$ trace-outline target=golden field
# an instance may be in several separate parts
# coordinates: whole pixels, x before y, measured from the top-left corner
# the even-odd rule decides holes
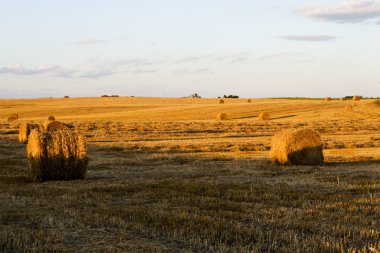
[[[219,104],[219,99],[109,97],[105,98],[34,99],[0,100],[0,252],[232,252],[380,252],[380,107],[372,100],[357,101],[284,99],[254,99],[249,103],[244,99],[224,99],[225,104]],[[51,115],[62,122],[75,124],[75,130],[86,138],[90,162],[85,180],[30,183],[26,178],[27,166],[25,144],[18,144],[18,122],[41,122]],[[272,136],[282,129],[310,127],[320,133],[324,148],[325,164],[321,166],[278,166],[270,163],[269,154]],[[261,112],[268,112],[272,120],[262,121],[257,118]],[[20,116],[17,121],[9,123],[5,119],[14,112]],[[222,112],[227,114],[229,120],[217,121],[216,116]]]

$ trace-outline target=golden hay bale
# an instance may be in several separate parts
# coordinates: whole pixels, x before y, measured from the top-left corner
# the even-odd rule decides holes
[[[48,119],[50,121],[54,121],[55,119],[55,117],[53,116],[49,116]]]
[[[86,173],[88,161],[84,139],[76,133],[72,131],[40,132],[33,129],[29,136],[27,146],[28,168],[28,175],[31,181],[64,180],[83,179]]]
[[[224,104],[225,101],[222,99],[220,101],[219,99],[219,104]]]
[[[258,117],[260,121],[261,120],[270,120],[270,114],[266,112],[262,113],[260,113]]]
[[[12,114],[7,118],[7,122],[11,122],[15,121],[19,118],[18,114]]]
[[[43,131],[44,129],[42,124],[24,123],[25,122],[21,123],[20,122],[19,130],[19,134],[18,138],[20,143],[25,143],[25,145],[28,141],[28,138],[30,134],[30,132],[34,129],[35,129],[39,131]]]
[[[330,97],[326,97],[325,100],[327,101],[331,101],[333,99]]]
[[[218,114],[216,118],[219,120],[227,120],[227,114],[225,113],[221,113],[219,114]]]
[[[356,101],[357,101],[361,100],[361,97],[359,96],[353,96],[353,100]]]
[[[250,99],[248,99],[247,102],[250,103],[253,101]]]
[[[285,165],[321,165],[324,160],[322,149],[322,144],[321,139],[318,133],[311,129],[307,128],[299,128],[301,129],[289,130],[285,130],[281,132],[274,136],[272,140],[272,144],[270,154],[271,160],[275,163]]]
[[[65,124],[61,122],[57,121],[47,121],[43,123],[44,129],[46,131],[52,132],[53,131],[69,130],[70,128]]]

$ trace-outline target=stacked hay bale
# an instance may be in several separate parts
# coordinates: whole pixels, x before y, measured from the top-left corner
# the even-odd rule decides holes
[[[219,104],[224,104],[225,101],[222,99],[220,101],[219,99]]]
[[[330,97],[326,97],[325,100],[327,101],[331,101],[333,99]]]
[[[218,114],[216,118],[219,120],[227,120],[227,114],[225,113],[221,113],[219,114]]]
[[[18,138],[20,143],[24,143],[25,145],[28,141],[28,138],[32,130],[35,129],[39,131],[43,131],[44,129],[43,125],[42,124],[26,123],[22,122],[24,123],[20,123],[19,130],[19,134]]]
[[[258,117],[260,121],[261,120],[270,120],[270,114],[266,112],[262,112],[264,113],[260,113]]]
[[[18,114],[12,114],[7,118],[7,122],[11,122],[15,121],[19,118]]]
[[[289,130],[285,130],[281,132],[273,137],[271,149],[270,154],[271,160],[275,163],[285,165],[321,165],[324,160],[322,149],[322,144],[321,139],[318,133],[311,129],[307,128],[300,128],[302,129]]]
[[[86,153],[85,143],[82,137],[70,130],[52,131],[54,132],[32,130],[29,136],[27,147],[28,169],[29,178],[33,181],[62,180],[83,179],[85,176],[87,168],[88,160]]]
[[[48,119],[50,121],[54,121],[55,119],[55,117],[53,116],[49,116]]]

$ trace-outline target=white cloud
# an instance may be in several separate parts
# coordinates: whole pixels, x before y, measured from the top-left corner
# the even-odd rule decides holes
[[[292,58],[302,56],[303,56],[307,53],[301,52],[273,52],[275,53],[271,53],[263,55],[258,58],[258,60],[269,60],[279,58]]]
[[[326,35],[286,35],[284,36],[280,36],[279,38],[287,40],[301,41],[316,42],[331,41],[336,39],[338,37]]]
[[[94,69],[87,71],[82,75],[78,76],[81,78],[85,78],[96,79],[100,78],[114,74],[114,71],[110,70],[112,69],[104,68],[94,68]]]
[[[137,74],[153,74],[158,72],[160,70],[156,69],[136,69],[132,71],[132,73]]]
[[[365,21],[376,18],[380,18],[380,2],[377,0],[349,0],[351,1],[340,2],[342,3],[326,4],[316,5],[297,10],[306,16],[319,19],[327,21],[342,23],[357,23]]]
[[[192,63],[199,62],[199,61],[208,59],[212,57],[212,55],[210,54],[206,54],[202,55],[193,55],[182,58],[176,61],[176,63]]]
[[[16,64],[18,65],[13,65],[7,66],[0,68],[0,74],[6,74],[25,75],[34,75],[46,73],[53,72],[58,68],[60,67],[56,66],[50,66],[42,65],[35,68],[28,68],[21,64]]]
[[[212,68],[200,68],[196,69],[177,69],[172,72],[172,74],[177,75],[197,74],[211,74],[213,73],[211,69]]]
[[[235,52],[237,53],[221,54],[208,54],[192,55],[184,57],[176,61],[176,63],[197,63],[201,61],[218,61],[216,62],[225,61],[231,63],[239,63],[247,61],[249,58],[249,54],[244,52]]]
[[[89,38],[87,39],[81,40],[73,42],[74,44],[81,45],[85,45],[98,44],[107,42],[109,40],[101,39],[93,39]]]
[[[78,70],[68,69],[55,65],[43,65],[36,67],[25,67],[25,66],[21,64],[16,64],[18,65],[13,65],[7,66],[0,68],[0,74],[26,75],[31,75],[48,74],[53,76],[66,78],[70,78],[74,77],[73,75],[78,72]]]

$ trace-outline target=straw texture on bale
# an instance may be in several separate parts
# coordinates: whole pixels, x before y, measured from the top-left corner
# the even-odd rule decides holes
[[[227,120],[227,114],[225,113],[221,113],[217,115],[217,119],[220,120]]]
[[[52,132],[54,131],[69,130],[70,128],[65,124],[61,122],[57,121],[47,121],[43,123],[44,129],[46,131]]]
[[[322,149],[322,144],[321,139],[318,133],[311,129],[307,128],[299,128],[301,129],[289,130],[285,130],[279,133],[273,137],[270,155],[272,161],[277,164],[288,165],[321,165],[324,160]]]
[[[24,143],[25,145],[28,141],[28,138],[32,130],[35,129],[38,131],[43,131],[44,129],[42,124],[24,123],[25,122],[21,123],[20,122],[19,130],[19,134],[18,138],[20,143]]]
[[[27,146],[28,168],[28,175],[31,181],[37,182],[51,180],[64,180],[83,179],[86,173],[88,161],[85,145],[83,138],[73,131],[41,132],[33,130],[29,136]]]
[[[358,101],[362,99],[358,96],[353,96],[353,100],[356,101]]]
[[[219,99],[219,104],[224,104],[225,101],[222,99],[220,101]]]
[[[260,113],[258,117],[260,121],[261,120],[270,120],[270,114],[265,112],[264,113]]]
[[[333,99],[330,97],[326,97],[325,100],[327,101],[331,101]]]
[[[50,121],[54,121],[55,119],[55,117],[53,116],[49,116],[48,119]]]

